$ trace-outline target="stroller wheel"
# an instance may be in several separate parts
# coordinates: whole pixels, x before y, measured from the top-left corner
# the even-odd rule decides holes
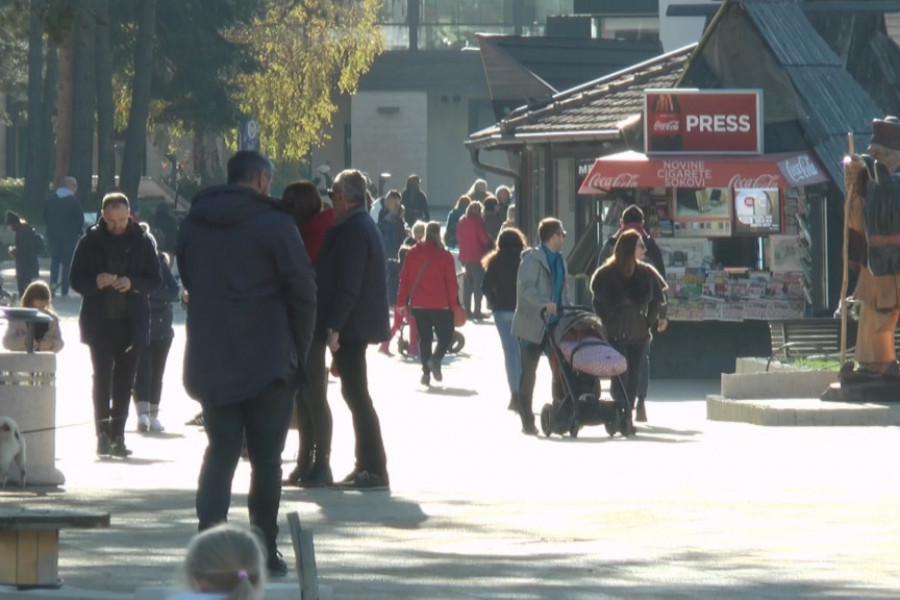
[[[551,414],[552,408],[550,404],[545,404],[542,408],[540,416],[541,429],[546,437],[550,437],[552,433],[551,426]]]
[[[575,418],[573,418],[570,425],[569,430],[569,435],[573,438],[577,438],[578,434],[580,430],[580,426],[578,420]]]
[[[399,353],[406,358],[409,354],[409,342],[401,337],[398,341],[397,346]]]
[[[455,354],[459,352],[465,345],[465,337],[462,333],[458,331],[454,331],[451,345],[447,352]]]
[[[610,437],[614,437],[617,431],[616,419],[609,421],[605,422],[604,425],[606,431]]]

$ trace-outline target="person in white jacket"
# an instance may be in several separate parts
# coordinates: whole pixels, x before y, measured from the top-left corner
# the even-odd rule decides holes
[[[52,320],[48,323],[34,323],[34,351],[58,353],[64,346],[60,330],[59,319],[53,309],[51,301],[51,291],[48,285],[42,281],[33,281],[26,289],[20,303],[22,307],[34,308],[50,316]],[[4,348],[11,351],[27,351],[27,333],[28,323],[20,320],[10,320],[3,341]]]

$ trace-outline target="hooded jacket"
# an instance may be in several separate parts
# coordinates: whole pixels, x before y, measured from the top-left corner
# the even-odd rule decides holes
[[[102,217],[99,222],[88,229],[77,245],[73,257],[70,272],[70,285],[82,298],[79,322],[82,343],[90,345],[101,337],[104,324],[103,312],[105,295],[109,291],[97,289],[96,277],[100,274],[108,271],[107,244],[111,236]],[[145,345],[149,342],[149,293],[157,289],[162,283],[156,249],[150,239],[136,223],[129,222],[127,231],[123,235],[127,240],[126,252],[128,253],[127,266],[124,273],[114,273],[120,276],[127,276],[131,282],[131,288],[126,294],[126,307],[132,344]]]
[[[316,305],[316,288],[314,272],[293,217],[278,209],[275,201],[244,186],[225,185],[209,188],[197,194],[179,232],[177,248],[177,262],[183,285],[189,293],[186,344],[183,375],[186,391],[201,403],[220,406],[240,402],[256,395],[272,381],[280,380],[299,386],[306,382],[303,368],[313,333]]]

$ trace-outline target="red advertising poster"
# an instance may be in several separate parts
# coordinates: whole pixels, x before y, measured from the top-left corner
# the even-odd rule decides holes
[[[617,188],[689,188],[693,189],[714,188],[751,188],[760,189],[800,187],[829,181],[828,176],[809,153],[800,153],[748,156],[723,156],[719,154],[695,154],[691,156],[663,156],[654,158],[637,152],[629,151],[597,158],[579,189],[579,194],[602,194]]]
[[[645,90],[645,147],[647,153],[697,153],[701,152],[755,154],[763,153],[762,90],[710,90],[676,89],[654,90]]]

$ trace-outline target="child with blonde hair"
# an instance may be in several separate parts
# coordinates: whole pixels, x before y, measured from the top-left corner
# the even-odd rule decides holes
[[[189,544],[184,564],[184,573],[191,591],[178,594],[170,600],[256,600],[262,597],[266,582],[264,553],[257,537],[247,530],[224,523],[199,533]]]
[[[48,323],[34,323],[34,350],[58,353],[64,345],[61,335],[59,319],[53,308],[51,298],[51,290],[45,282],[38,280],[30,283],[26,288],[20,302],[22,307],[34,308],[50,316],[52,320]],[[8,327],[3,339],[3,347],[11,351],[26,351],[28,325],[25,321],[15,320],[9,320]]]

